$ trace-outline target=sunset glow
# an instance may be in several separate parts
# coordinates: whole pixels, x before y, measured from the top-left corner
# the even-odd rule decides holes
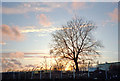
[[[0,27],[0,31],[2,34],[2,41],[1,39],[0,44],[2,47],[0,51],[1,51],[2,57],[0,57],[2,60],[3,66],[2,64],[3,71],[14,70],[21,70],[22,67],[24,70],[28,69],[30,70],[34,68],[38,67],[39,71],[42,66],[44,70],[47,66],[47,70],[48,69],[55,64],[55,57],[51,55],[50,56],[51,43],[53,43],[51,34],[57,31],[61,30],[61,26],[66,24],[70,19],[74,18],[75,14],[82,18],[86,20],[90,20],[93,21],[98,28],[93,33],[96,39],[100,40],[104,46],[104,48],[98,50],[101,54],[100,58],[97,59],[93,65],[96,65],[97,61],[99,61],[99,63],[112,62],[117,62],[118,60],[118,3],[116,2],[106,2],[108,3],[102,2],[101,3],[95,2],[93,3],[91,2],[42,2],[3,2],[2,5],[2,24]],[[70,65],[69,63],[65,68],[66,71],[71,70]]]

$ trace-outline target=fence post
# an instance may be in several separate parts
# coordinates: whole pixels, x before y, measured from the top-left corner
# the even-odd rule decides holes
[[[20,76],[20,71],[19,73],[19,78],[17,79],[21,79]]]
[[[26,78],[26,70],[25,72],[25,80]]]
[[[41,69],[40,71],[40,80],[41,78]]]
[[[61,67],[61,80],[62,78],[62,70],[63,64]]]
[[[51,78],[51,67],[53,66],[50,66],[50,80]]]
[[[15,79],[15,73],[13,71],[13,79]]]
[[[105,64],[105,69],[106,81],[108,79],[107,74],[107,61]]]
[[[40,69],[40,79],[42,79],[42,75],[41,70],[42,72],[42,66]]]
[[[89,70],[90,61],[88,64],[88,79],[90,77]]]
[[[33,79],[33,70],[32,72],[31,79]]]
[[[73,79],[75,79],[75,69],[73,67]]]

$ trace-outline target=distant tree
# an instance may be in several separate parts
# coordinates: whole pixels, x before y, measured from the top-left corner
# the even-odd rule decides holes
[[[53,70],[61,70],[65,69],[65,68],[68,63],[69,62],[59,58],[54,58],[55,62],[53,65]]]
[[[51,45],[52,47],[50,51],[50,54],[52,54],[56,56],[58,56],[62,58],[71,60],[75,63],[76,71],[77,72],[79,71],[78,67],[78,63],[80,63],[80,61],[85,60],[94,60],[94,57],[96,57],[100,55],[98,51],[96,50],[100,47],[103,47],[100,42],[100,41],[95,40],[92,35],[92,31],[97,28],[91,21],[84,21],[82,18],[76,17],[71,20],[72,21],[67,22],[67,24],[63,26],[62,26],[61,30],[59,30],[53,33],[52,36],[53,40],[53,44]]]
[[[41,64],[40,69],[42,66],[43,69],[47,71],[48,69],[48,65],[46,56],[44,56],[43,60],[44,61],[39,63]]]

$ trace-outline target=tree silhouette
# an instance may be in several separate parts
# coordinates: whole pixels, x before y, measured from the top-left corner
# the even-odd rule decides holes
[[[94,57],[96,57],[100,55],[98,51],[97,50],[98,48],[103,47],[100,42],[101,41],[98,41],[94,39],[92,34],[93,30],[95,30],[97,27],[90,21],[85,21],[81,18],[77,17],[74,17],[71,21],[67,22],[67,24],[62,26],[61,30],[55,31],[53,34],[52,32],[53,44],[51,45],[52,47],[50,51],[50,55],[51,54],[58,56],[62,58],[67,58],[65,59],[73,60],[74,64],[75,62],[76,72],[80,71],[79,70],[78,67],[78,63],[81,63],[84,59],[84,61],[87,60],[94,60]]]
[[[66,61],[62,59],[58,58],[54,58],[55,62],[53,66],[54,71],[56,69],[57,70],[61,70],[65,69],[65,68],[68,63],[67,59]]]

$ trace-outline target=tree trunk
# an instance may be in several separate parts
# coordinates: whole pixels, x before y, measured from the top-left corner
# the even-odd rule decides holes
[[[79,72],[78,64],[77,60],[74,60],[76,68],[76,73]]]

